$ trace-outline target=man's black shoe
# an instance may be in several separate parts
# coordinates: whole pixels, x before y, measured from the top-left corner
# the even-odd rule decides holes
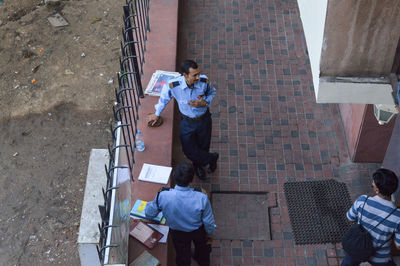
[[[217,161],[219,157],[219,154],[217,153],[211,153],[211,161],[209,163],[208,171],[206,172],[211,173],[212,173],[216,170],[217,166]]]
[[[194,168],[195,172],[195,173],[199,179],[204,180],[206,179],[206,174],[205,170],[201,167],[196,167]]]

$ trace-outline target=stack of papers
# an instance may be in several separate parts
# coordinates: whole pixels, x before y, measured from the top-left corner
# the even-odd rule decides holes
[[[167,184],[172,170],[172,167],[170,167],[155,165],[144,163],[142,167],[142,169],[138,178],[138,180],[142,181],[151,182],[162,184]]]

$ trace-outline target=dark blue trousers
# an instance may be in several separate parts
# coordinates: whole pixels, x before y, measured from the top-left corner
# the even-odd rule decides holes
[[[346,254],[341,264],[341,266],[357,266],[361,264],[362,263],[358,261],[354,261],[348,254]],[[368,262],[372,265],[370,266],[395,266],[396,264],[391,260],[386,263],[378,263]]]
[[[192,120],[182,117],[180,124],[180,137],[183,151],[186,157],[193,162],[194,167],[200,167],[204,166],[209,163],[211,158],[209,153],[211,138],[212,127],[212,123],[211,114],[207,113],[202,119],[198,120]]]
[[[206,233],[203,225],[200,228],[191,232],[186,232],[170,229],[171,234],[176,253],[176,266],[191,266],[191,242],[193,241],[195,248],[195,250],[193,258],[197,261],[200,266],[210,266],[210,261],[211,245],[207,244]]]

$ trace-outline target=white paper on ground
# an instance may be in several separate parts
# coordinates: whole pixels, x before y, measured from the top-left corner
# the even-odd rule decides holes
[[[142,169],[138,178],[138,180],[143,181],[158,183],[163,184],[167,184],[172,170],[172,167],[170,167],[155,165],[144,163],[142,167]]]

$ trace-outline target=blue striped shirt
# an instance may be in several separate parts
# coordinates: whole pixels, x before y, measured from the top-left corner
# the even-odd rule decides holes
[[[180,112],[184,115],[193,118],[199,117],[205,113],[211,104],[215,96],[216,92],[215,88],[212,88],[208,83],[201,81],[202,80],[206,80],[208,76],[200,75],[200,80],[197,84],[194,84],[193,88],[189,88],[185,80],[184,75],[170,80],[170,83],[163,86],[160,97],[158,102],[155,106],[155,114],[159,116],[171,99],[174,97],[178,104]],[[201,107],[193,107],[188,104],[192,100],[199,101],[198,96],[202,96],[203,99],[208,103],[207,106]],[[168,84],[176,82],[177,85],[172,88],[171,89]]]
[[[363,215],[361,220],[361,224],[370,234],[372,238],[374,247],[378,247],[382,246],[370,260],[375,263],[384,263],[389,261],[391,257],[390,253],[392,241],[390,239],[394,236],[396,245],[400,246],[400,209],[397,210],[384,221],[376,227],[374,228],[378,223],[384,219],[396,208],[393,202],[384,199],[376,195],[373,197],[369,197],[364,207]],[[361,215],[362,207],[367,197],[366,195],[361,195],[353,204],[347,213],[347,218],[351,221],[360,221]]]

